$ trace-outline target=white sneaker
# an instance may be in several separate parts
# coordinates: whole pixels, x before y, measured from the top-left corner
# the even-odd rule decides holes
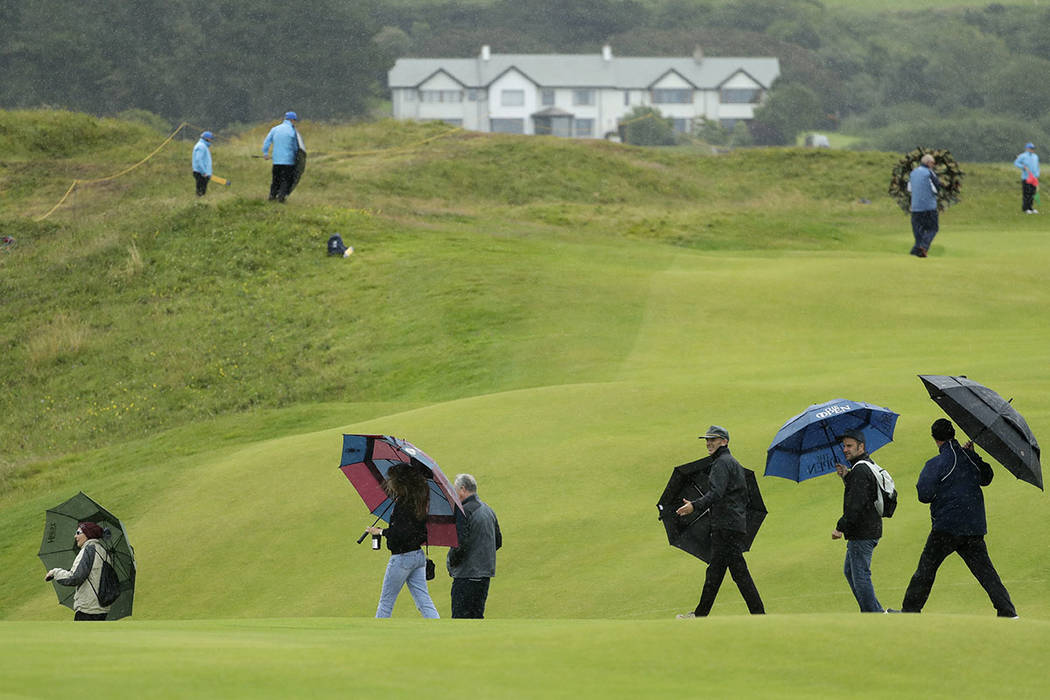
[[[1032,214],[1037,214],[1039,213],[1038,210],[1034,209],[1032,209],[1028,211]]]
[[[695,612],[691,612],[683,614],[677,614],[675,619],[691,619],[696,617]]]

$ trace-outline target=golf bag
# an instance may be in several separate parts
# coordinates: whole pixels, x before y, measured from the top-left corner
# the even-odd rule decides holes
[[[893,479],[887,471],[871,461],[861,460],[856,464],[866,464],[871,470],[875,477],[877,486],[877,492],[875,504],[877,511],[881,517],[887,518],[892,517],[897,506],[897,493]]]

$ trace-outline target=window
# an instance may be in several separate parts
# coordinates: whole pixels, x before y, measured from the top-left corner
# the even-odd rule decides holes
[[[524,105],[525,99],[525,95],[524,90],[501,90],[501,100],[500,104],[503,106],[520,106]]]
[[[524,134],[524,119],[491,118],[490,121],[490,131],[494,133],[501,133]]]
[[[688,104],[692,102],[693,94],[691,89],[654,89],[652,92],[652,100],[654,104]]]
[[[625,90],[624,93],[624,105],[629,107],[630,103],[630,92]]]
[[[541,89],[541,106],[553,106],[555,103],[555,91],[552,89]]]
[[[458,103],[463,101],[463,90],[420,90],[420,101],[432,103]]]
[[[577,89],[573,91],[573,105],[593,105],[595,102],[595,91],[592,89]]]
[[[727,132],[732,133],[737,122],[744,121],[739,119],[720,119],[719,122],[720,124]]]
[[[407,102],[415,101],[416,95],[416,91],[411,89],[403,91],[404,99]]]
[[[594,135],[594,119],[578,119],[580,118],[574,120],[574,137],[590,137]]]
[[[677,133],[687,133],[689,130],[689,125],[691,120],[686,119],[675,118],[673,121],[673,131]]]
[[[481,102],[486,101],[487,97],[485,90],[476,89],[472,89],[468,91],[467,97],[469,101],[477,101]]]
[[[720,99],[721,103],[726,104],[751,104],[758,103],[761,99],[763,90],[755,88],[725,88],[721,90]]]

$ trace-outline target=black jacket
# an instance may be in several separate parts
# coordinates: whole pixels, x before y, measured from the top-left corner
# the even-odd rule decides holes
[[[880,539],[883,531],[882,519],[876,508],[878,483],[872,469],[866,464],[857,464],[861,461],[870,462],[870,458],[866,453],[851,461],[851,469],[844,475],[843,514],[836,526],[847,540]]]
[[[390,527],[383,530],[383,534],[386,539],[387,547],[392,554],[403,554],[420,548],[427,538],[426,525],[425,519],[417,519],[414,513],[408,508],[400,508],[395,501],[390,520]]]
[[[748,501],[748,491],[743,467],[731,454],[727,446],[722,446],[712,454],[713,460],[711,467],[708,492],[692,503],[696,511],[701,513],[710,507],[711,513],[711,528],[746,532],[746,509]]]
[[[457,513],[457,531],[459,546],[449,550],[447,557],[447,567],[450,575],[454,578],[490,578],[495,575],[496,559],[496,552],[502,545],[502,535],[496,515],[490,507],[473,494],[462,501],[465,517]]]
[[[941,446],[938,456],[928,461],[921,472],[917,485],[919,501],[930,505],[933,530],[960,536],[984,536],[987,531],[985,508],[982,487],[990,484],[994,476],[991,466],[972,450],[965,450],[953,439]]]

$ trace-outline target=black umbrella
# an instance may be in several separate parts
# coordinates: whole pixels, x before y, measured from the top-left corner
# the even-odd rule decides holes
[[[103,528],[104,536],[101,542],[110,556],[111,564],[116,572],[121,591],[119,598],[111,605],[107,619],[114,620],[131,615],[133,603],[136,568],[133,549],[128,540],[125,528],[120,520],[81,491],[75,496],[46,512],[45,529],[38,555],[47,570],[54,568],[70,569],[78,551],[73,539],[79,522],[94,522]],[[72,608],[76,588],[53,583],[60,604]]]
[[[676,511],[682,504],[684,498],[694,502],[708,491],[712,458],[708,457],[675,467],[657,506],[670,544],[683,550],[709,564],[711,557],[711,544],[710,511],[694,512],[686,516],[677,516]],[[747,536],[744,551],[749,550],[767,513],[754,472],[744,468],[749,500],[746,511],[747,521]]]
[[[1024,417],[996,392],[963,376],[919,375],[931,397],[971,440],[980,446],[1018,478],[1043,489],[1040,460],[1040,448]]]

